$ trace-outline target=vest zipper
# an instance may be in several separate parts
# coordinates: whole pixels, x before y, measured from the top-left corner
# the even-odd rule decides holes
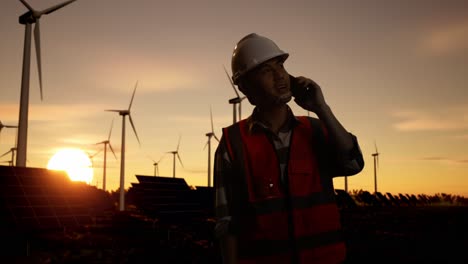
[[[285,167],[284,176],[282,180],[283,182],[285,197],[286,206],[286,210],[288,221],[288,237],[290,242],[290,246],[292,258],[291,260],[293,264],[299,264],[300,262],[299,258],[299,254],[295,237],[295,232],[292,202],[291,194],[289,186],[289,169],[290,155],[292,146],[292,142],[294,134],[294,127],[293,127],[290,134],[289,143],[287,154],[287,159]],[[281,166],[279,165],[280,174],[281,172]],[[278,155],[275,150],[278,160],[279,162]]]

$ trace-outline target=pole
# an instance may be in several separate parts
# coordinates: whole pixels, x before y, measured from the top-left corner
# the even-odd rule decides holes
[[[18,139],[17,144],[18,152],[16,158],[16,166],[22,167],[26,167],[27,141],[28,120],[29,98],[30,74],[30,65],[31,43],[31,29],[32,25],[29,23],[25,23],[25,36],[23,56],[23,62],[22,75],[21,86],[20,107],[19,118],[18,135]]]
[[[120,181],[120,204],[119,210],[124,212],[125,208],[124,204],[125,194],[124,182],[125,174],[125,116],[123,113],[122,118],[123,116],[122,123],[122,137],[121,156],[121,162]]]

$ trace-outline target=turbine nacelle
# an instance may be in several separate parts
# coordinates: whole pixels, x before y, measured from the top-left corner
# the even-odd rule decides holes
[[[19,17],[19,23],[24,25],[25,24],[32,24],[36,23],[41,16],[43,14],[40,14],[37,12],[28,11]]]
[[[126,115],[130,115],[130,111],[128,110],[106,110],[104,111],[115,112],[120,113],[118,114],[122,116]]]

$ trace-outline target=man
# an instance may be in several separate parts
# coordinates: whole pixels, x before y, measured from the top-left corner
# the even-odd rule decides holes
[[[232,56],[232,81],[255,107],[251,116],[223,129],[223,135],[215,155],[216,216],[217,220],[215,231],[218,236],[223,263],[343,263],[346,258],[346,249],[341,233],[339,211],[334,198],[333,177],[355,175],[363,169],[364,162],[356,137],[345,129],[336,118],[324,98],[320,86],[310,79],[303,77],[294,78],[288,74],[283,64],[289,55],[268,38],[253,33],[244,37],[237,43]],[[316,114],[318,118],[294,115],[288,104],[292,97],[294,90],[295,102],[301,107]]]

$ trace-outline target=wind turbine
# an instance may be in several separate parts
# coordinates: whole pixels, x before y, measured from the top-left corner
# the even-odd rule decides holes
[[[21,88],[20,105],[19,119],[18,140],[17,145],[18,151],[16,159],[16,165],[22,167],[26,167],[28,118],[29,96],[31,49],[31,42],[32,24],[35,24],[34,32],[34,36],[38,69],[41,101],[43,99],[42,86],[41,52],[40,45],[40,17],[51,13],[77,0],[70,0],[43,10],[41,12],[34,9],[24,0],[20,0],[26,7],[29,11],[19,17],[19,23],[25,25],[25,32],[23,58]]]
[[[0,156],[0,158],[4,157],[5,156],[10,153],[11,153],[11,161],[9,161],[10,166],[13,166],[13,162],[15,157],[15,152],[17,149],[16,147],[12,147],[10,150]]]
[[[103,150],[98,150],[98,151],[93,154],[92,154],[87,151],[86,152],[92,164],[93,167],[94,160],[93,162],[94,157],[102,151]]]
[[[214,137],[219,143],[219,140],[217,136],[215,135],[213,125],[212,111],[210,106],[210,110],[211,128],[211,132],[205,134],[208,138],[208,140],[204,147],[204,150],[208,145],[208,185],[206,186],[210,187],[211,183],[211,138]]]
[[[120,180],[120,195],[119,210],[124,212],[125,208],[124,204],[125,188],[125,133],[125,124],[126,124],[125,120],[127,115],[129,116],[129,119],[137,140],[140,146],[141,146],[141,144],[136,131],[130,112],[135,93],[138,84],[138,80],[136,83],[128,109],[122,110],[104,110],[107,111],[120,113],[118,114],[122,116],[122,134],[121,153],[121,157]]]
[[[106,140],[96,143],[96,145],[101,144],[105,145],[104,146],[104,152],[103,177],[103,184],[102,188],[105,192],[106,190],[106,177],[107,151],[107,145],[108,145],[116,160],[117,160],[117,158],[113,149],[110,142],[110,138],[113,126],[113,121],[115,120],[112,120],[110,129],[109,134],[107,140]]]
[[[375,153],[372,154],[372,155],[374,159],[374,185],[375,193],[377,193],[377,171],[378,163],[378,158],[380,153],[378,152],[376,143],[374,141],[375,147]]]
[[[173,154],[173,178],[175,178],[176,164],[176,159],[175,161],[176,155],[179,161],[182,166],[183,167],[184,167],[178,152],[179,148],[180,142],[181,137],[179,136],[178,144],[177,147],[175,151],[170,151],[166,153],[170,153]]]
[[[0,120],[0,133],[1,135],[1,130],[4,128],[18,128],[18,126],[6,125],[4,125]]]
[[[246,97],[245,96],[241,97],[240,96],[235,86],[226,69],[223,64],[224,70],[233,88],[235,93],[236,93],[236,97],[229,99],[229,101],[228,102],[233,105],[233,123],[237,123],[236,108],[237,103],[238,105],[238,109],[239,119],[237,120],[241,120],[241,116],[242,102]]]
[[[154,170],[154,176],[158,176],[159,175],[159,171],[158,166],[160,162],[161,162],[164,157],[164,154],[163,157],[162,155],[158,161],[156,161],[150,157],[153,162]]]

